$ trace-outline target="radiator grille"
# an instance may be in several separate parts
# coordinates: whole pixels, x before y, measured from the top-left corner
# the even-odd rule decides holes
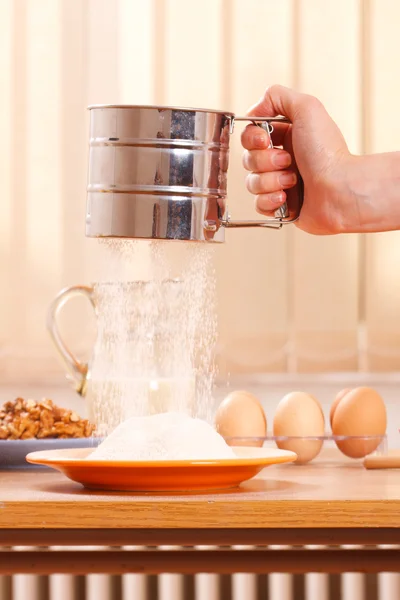
[[[103,575],[90,575],[82,576],[60,575],[43,576],[25,575],[6,576],[0,577],[0,600],[400,600],[400,574],[366,575],[347,573],[341,575],[311,574],[304,575],[275,574],[265,575],[237,574],[226,576],[199,574],[194,576],[170,575],[149,576],[133,574],[119,576]]]

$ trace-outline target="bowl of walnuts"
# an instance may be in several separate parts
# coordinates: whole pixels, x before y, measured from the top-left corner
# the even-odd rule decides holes
[[[44,399],[37,401],[30,399],[16,398],[15,400],[4,403],[0,410],[0,468],[33,468],[25,460],[26,454],[38,450],[66,448],[96,447],[101,440],[95,437],[95,426],[86,419],[80,417],[75,411],[57,406],[51,399]]]

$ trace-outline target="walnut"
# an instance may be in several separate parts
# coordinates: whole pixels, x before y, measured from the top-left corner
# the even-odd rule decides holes
[[[37,421],[33,421],[28,428],[28,430],[31,434],[31,437],[36,437],[38,433],[40,428],[40,423]],[[26,433],[25,431],[24,433]]]
[[[39,423],[35,422],[30,422],[23,433],[22,434],[20,439],[30,439],[35,438],[39,430]]]
[[[51,430],[44,428],[40,428],[36,436],[39,439],[41,439],[55,437],[54,435],[53,437]]]
[[[23,405],[23,399],[19,398],[18,398],[15,403],[15,411],[20,411],[22,409]]]
[[[19,428],[11,424],[8,425],[9,437],[12,439],[19,439],[21,435],[24,432],[19,431]]]
[[[53,407],[51,400],[49,400],[43,399],[39,404],[40,407],[49,411],[51,411]]]
[[[75,423],[79,421],[80,421],[80,419],[78,415],[73,411],[70,415],[69,417],[70,421]]]
[[[78,429],[76,426],[72,425],[67,425],[64,429],[63,434],[69,435],[70,437],[74,437],[76,434],[78,430]]]
[[[93,429],[93,427],[90,423],[89,421],[86,421],[84,425],[84,437],[89,437],[92,435],[94,427]]]
[[[0,440],[10,439],[53,438],[71,438],[90,437],[95,429],[93,425],[85,419],[81,419],[76,412],[56,406],[51,399],[42,399],[39,403],[31,399],[25,400],[20,397],[13,401],[6,402],[0,410]]]
[[[36,408],[32,410],[29,414],[31,420],[39,420],[41,412],[40,407],[36,407]]]
[[[57,406],[53,406],[53,412],[54,420],[57,421],[61,419],[65,411],[65,409],[63,409]]]
[[[48,409],[44,409],[41,413],[39,419],[41,428],[47,429],[51,429],[53,426],[54,422],[54,418],[52,414]]]

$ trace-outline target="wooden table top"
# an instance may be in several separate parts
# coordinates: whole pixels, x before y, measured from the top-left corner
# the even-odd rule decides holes
[[[44,471],[0,471],[0,529],[102,529],[123,528],[130,529],[185,528],[189,529],[262,528],[400,528],[400,470],[367,471],[359,464],[337,465],[317,463],[306,466],[283,465],[267,468],[260,477],[248,482],[238,489],[219,493],[170,495],[89,492],[56,472]]]

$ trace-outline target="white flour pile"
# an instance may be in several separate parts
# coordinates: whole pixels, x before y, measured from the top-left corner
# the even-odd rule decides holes
[[[171,412],[142,417],[133,417],[120,424],[89,456],[87,460],[146,461],[169,460],[202,460],[213,459],[217,460],[234,458],[235,454],[222,437],[209,424],[202,420],[192,418],[182,413]]]

